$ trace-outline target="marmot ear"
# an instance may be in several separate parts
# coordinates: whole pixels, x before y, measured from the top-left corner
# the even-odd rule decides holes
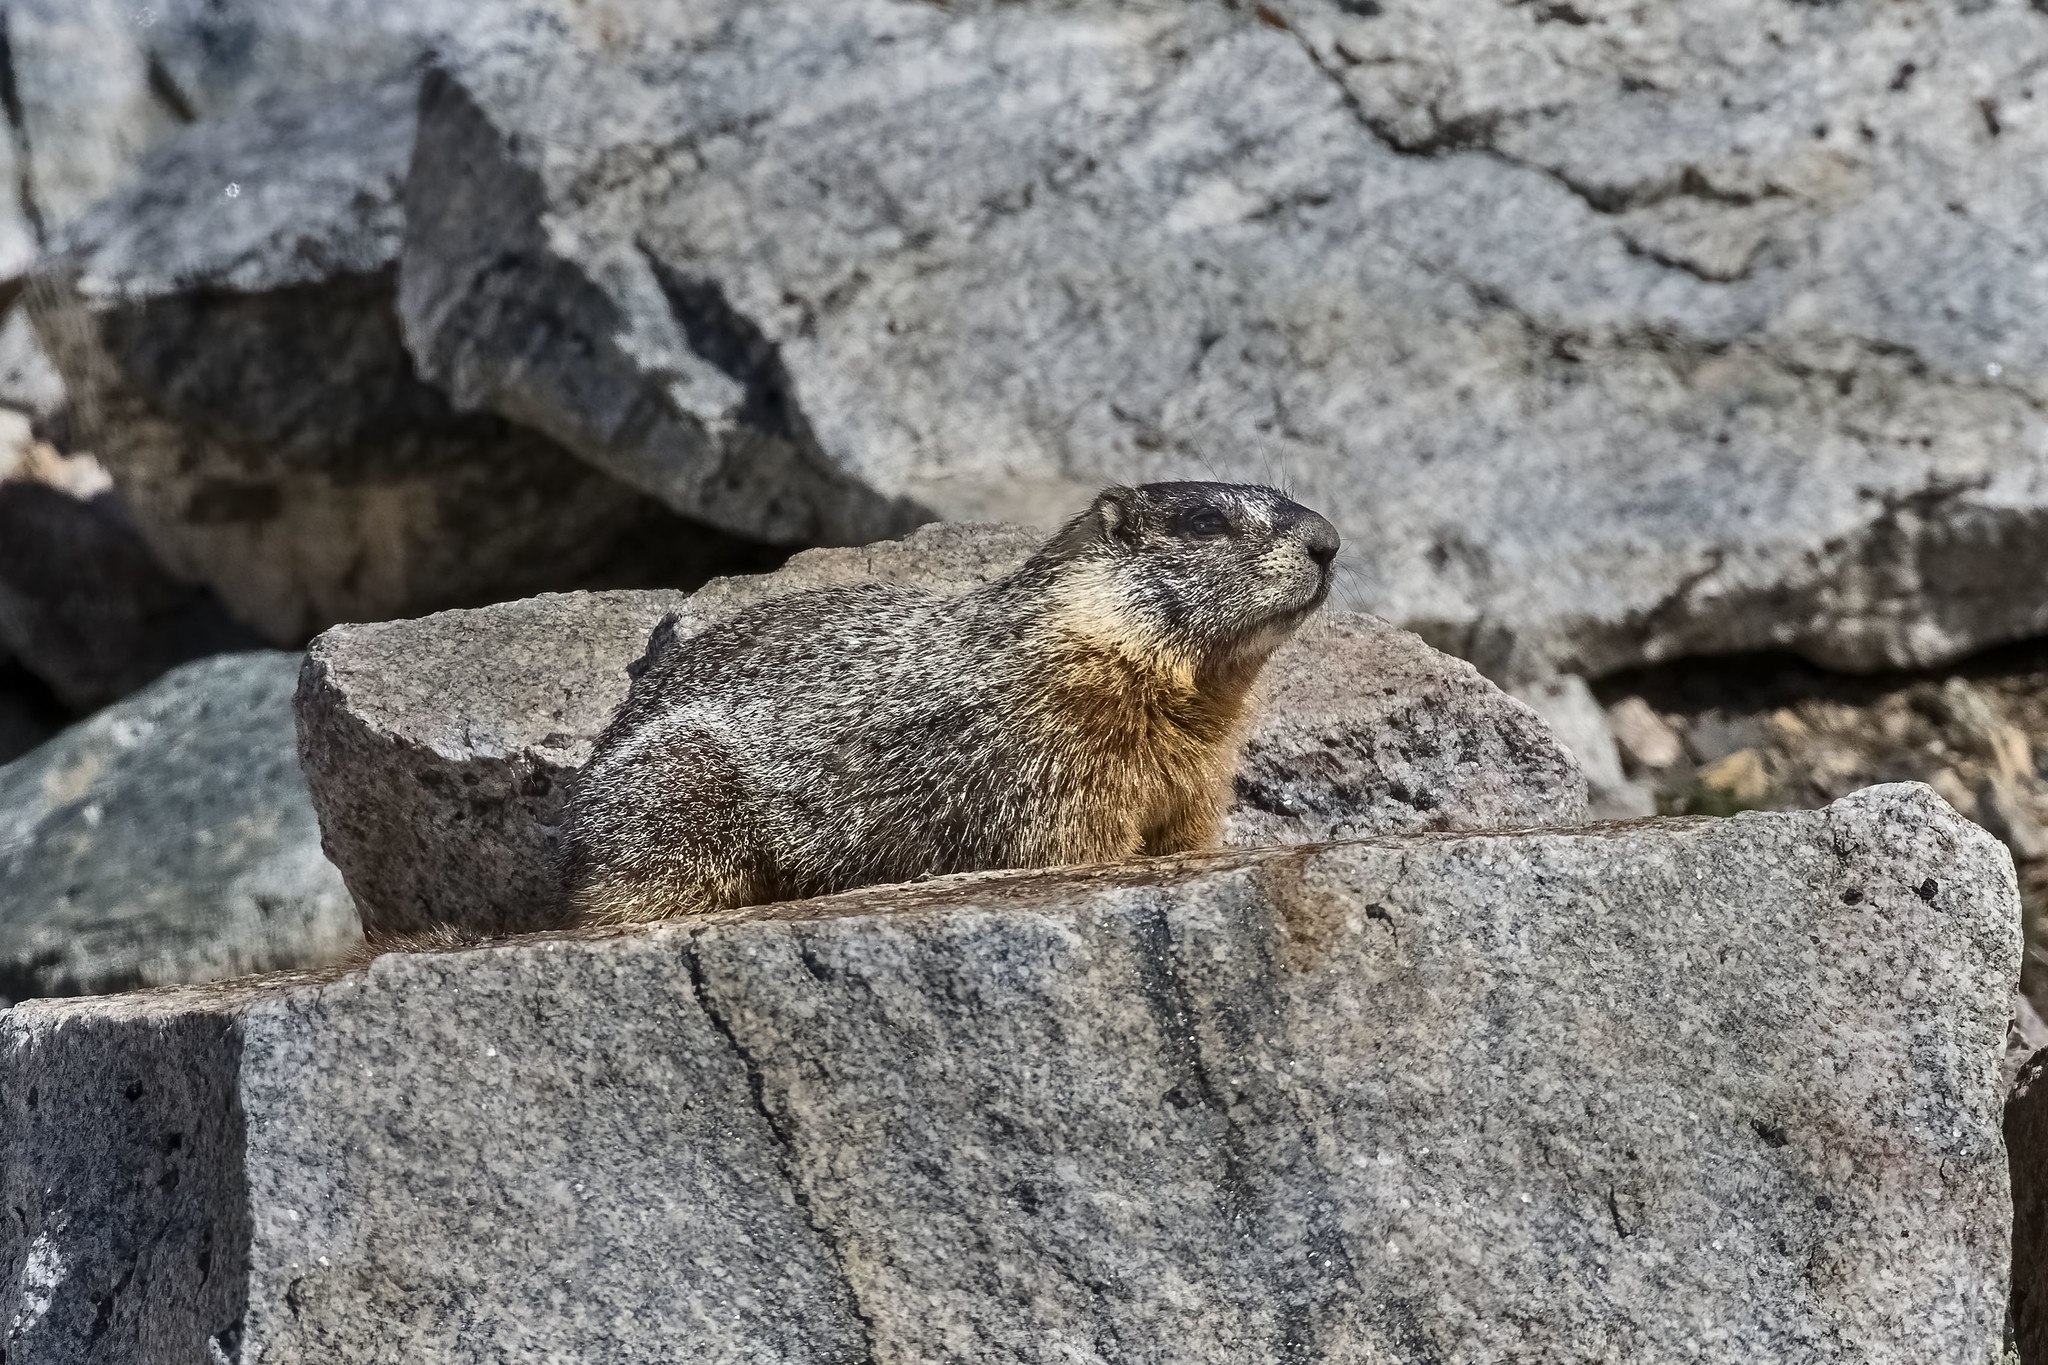
[[[1135,493],[1121,486],[1106,489],[1095,498],[1088,507],[1065,525],[1047,545],[1046,551],[1058,559],[1082,553],[1100,545],[1135,546],[1137,525],[1134,512]]]
[[[1100,526],[1103,541],[1134,548],[1138,542],[1138,524],[1135,505],[1137,496],[1134,490],[1123,486],[1112,486],[1099,493],[1091,508],[1091,514]]]
[[[646,649],[640,658],[626,665],[626,674],[635,682],[663,655],[675,648],[678,642],[679,613],[669,612],[662,617],[651,633]]]

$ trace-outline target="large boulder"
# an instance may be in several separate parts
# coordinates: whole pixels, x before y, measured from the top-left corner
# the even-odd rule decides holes
[[[559,890],[550,854],[564,790],[630,685],[626,667],[642,655],[654,624],[674,610],[686,634],[759,600],[872,577],[958,591],[1006,572],[1039,543],[1036,533],[1018,527],[928,527],[899,542],[802,553],[773,575],[717,580],[698,593],[636,592],[552,596],[408,621],[332,628],[310,646],[298,698],[302,754],[331,858],[344,870],[368,929],[408,932],[447,922],[503,934],[557,923]],[[1426,829],[1506,827],[1580,818],[1587,808],[1580,768],[1535,715],[1464,665],[1373,619],[1341,612],[1313,625],[1276,655],[1265,675],[1263,714],[1250,734],[1225,837],[1241,846]]]
[[[2023,4],[1755,7],[1743,0],[1683,4],[1313,0],[1125,10],[1041,0],[997,6],[871,0],[831,7],[719,0],[643,11],[602,42],[540,23],[459,45],[424,98],[399,296],[409,346],[456,401],[516,416],[682,509],[752,535],[834,514],[812,466],[944,514],[999,505],[1012,520],[1107,478],[1272,475],[1339,522],[1357,572],[1343,595],[1512,680],[1703,652],[1786,648],[1848,670],[1925,664],[2048,627],[2048,370],[2048,217],[2048,99],[2034,100],[2048,20]],[[764,486],[726,497],[739,452],[788,449],[806,479],[754,462]]]
[[[443,36],[505,21],[529,0],[300,0],[288,5],[242,0],[11,0],[5,11],[5,126],[0,128],[0,402],[46,420],[62,410],[62,383],[9,286],[30,271],[40,251],[89,205],[127,180],[151,148],[194,120],[216,117],[270,94],[352,79],[373,79],[417,64]],[[67,447],[86,434],[58,427]]]
[[[2015,888],[2005,851],[1921,787],[1886,787],[1814,812],[1492,836],[1428,836],[946,880],[608,936],[544,938],[456,954],[390,955],[349,976],[17,1007],[0,1024],[0,1292],[13,1308],[10,1361],[429,1360],[1068,1362],[1656,1361],[1980,1365],[1996,1356],[2004,1319],[2009,1202],[1999,1126],[2001,1041],[2018,959]]]
[[[11,0],[7,7],[7,123],[0,149],[0,279],[14,278],[30,263],[38,246],[98,198],[123,182],[151,147],[184,125],[236,109],[267,94],[355,78],[374,78],[417,62],[444,36],[501,22],[527,0],[305,0],[287,6],[249,0]]]
[[[570,586],[700,582],[717,565],[762,563],[762,551],[692,524],[501,416],[459,414],[412,370],[391,307],[403,217],[397,196],[410,153],[417,76],[404,73],[378,84],[329,86],[259,99],[248,109],[188,129],[150,154],[134,180],[74,221],[40,269],[31,304],[84,428],[79,434],[104,462],[149,545],[174,575],[211,585],[241,618],[277,643],[295,642],[334,620],[379,619]]]
[[[1538,713],[1578,761],[1587,777],[1590,815],[1597,819],[1637,818],[1656,814],[1654,796],[1646,784],[1630,780],[1623,769],[1620,752],[1608,718],[1585,680],[1575,675],[1561,675],[1519,687],[1513,693]]]
[[[320,853],[318,826],[296,761],[290,705],[297,655],[256,651],[193,662],[0,768],[0,1006],[26,997],[104,992],[327,963],[361,942],[360,931],[342,878]]]
[[[117,182],[149,143],[178,124],[181,114],[151,88],[148,53],[140,39],[139,9],[116,0],[21,0],[8,6],[6,17],[7,127],[0,141],[0,174],[0,280],[18,280],[30,266],[48,234]]]

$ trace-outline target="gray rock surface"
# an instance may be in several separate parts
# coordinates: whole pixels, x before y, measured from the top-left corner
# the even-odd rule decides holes
[[[277,643],[295,642],[334,620],[380,619],[569,586],[701,582],[715,566],[761,562],[760,551],[694,525],[503,418],[460,414],[417,376],[401,344],[391,303],[403,216],[396,196],[411,148],[416,77],[407,74],[373,86],[332,86],[259,100],[247,110],[187,129],[149,155],[135,180],[72,223],[42,267],[30,302],[77,412],[81,438],[104,462],[151,548],[176,575],[211,585],[241,618]]]
[[[320,853],[317,821],[296,762],[289,700],[299,660],[293,654],[259,652],[218,656],[187,665],[0,768],[0,1005],[26,997],[103,992],[325,963],[361,941],[343,880]]]
[[[737,502],[724,495],[736,450],[783,446],[878,493],[946,512],[1002,506],[1017,521],[1103,478],[1272,474],[1341,524],[1356,573],[1344,596],[1513,681],[1698,653],[1784,647],[1847,670],[1925,664],[2048,627],[2048,437],[2048,213],[2047,13],[2019,3],[1755,6],[1743,0],[1672,4],[1321,0],[1129,10],[1046,1],[994,6],[879,0],[815,9],[726,1],[642,12],[604,40],[536,24],[465,45],[424,101],[400,291],[408,346],[459,402],[510,414],[690,512],[756,535],[842,505],[773,467]]]
[[[7,10],[7,124],[0,149],[0,279],[17,277],[46,238],[128,177],[149,148],[187,123],[231,111],[265,95],[353,78],[375,77],[417,62],[444,35],[506,21],[522,5],[485,0],[302,0],[285,6],[254,0],[10,0]]]
[[[767,597],[872,577],[960,589],[1004,573],[1039,543],[1038,533],[1015,527],[928,526],[902,541],[802,553],[775,574],[717,580],[695,595],[648,591],[548,596],[410,621],[335,627],[310,646],[298,696],[301,750],[330,857],[343,869],[368,929],[404,932],[452,922],[501,933],[555,924],[558,890],[549,857],[564,790],[629,686],[626,671],[665,612],[678,611],[686,633]],[[1500,828],[1583,818],[1586,786],[1577,765],[1535,715],[1466,666],[1373,619],[1343,612],[1314,623],[1275,656],[1265,675],[1266,707],[1249,736],[1225,840],[1242,845],[1445,828]]]
[[[248,0],[9,0],[0,63],[6,119],[0,130],[0,395],[0,403],[46,421],[63,411],[63,383],[10,287],[29,273],[42,249],[94,201],[124,183],[152,147],[195,119],[222,115],[267,94],[342,80],[373,78],[416,64],[444,35],[508,22],[525,0],[306,0],[283,6]]]
[[[1648,785],[1630,780],[1624,771],[1615,733],[1610,727],[1608,717],[1583,677],[1563,675],[1514,688],[1513,694],[1537,713],[1578,761],[1588,780],[1589,814],[1596,819],[1627,819],[1655,815],[1655,798]]]
[[[1070,874],[981,875],[601,938],[538,939],[459,954],[389,955],[355,975],[17,1008],[0,1023],[1,1289],[11,1313],[10,1361],[209,1361],[209,1337],[245,1362],[438,1360],[1067,1362],[1661,1361],[1985,1365],[2002,1334],[2009,1203],[1999,1126],[2001,1041],[2019,953],[2016,894],[2006,853],[1921,787],[1873,788],[1823,811],[1549,833],[1421,837],[1203,856]]]
[[[93,202],[132,176],[149,149],[194,120],[226,115],[267,95],[353,79],[374,79],[416,64],[446,35],[512,22],[517,11],[540,7],[522,0],[299,0],[289,6],[249,0],[9,0],[0,72],[7,93],[5,127],[0,129],[0,283],[18,280],[31,269],[40,251]],[[62,408],[62,383],[21,309],[15,306],[0,321],[0,402],[46,420]]]
[[[150,142],[176,126],[180,117],[150,89],[149,59],[135,18],[143,9],[120,0],[20,0],[7,6],[5,72],[8,92],[6,134],[0,146],[0,279],[18,279],[28,269],[49,233],[115,184]]]

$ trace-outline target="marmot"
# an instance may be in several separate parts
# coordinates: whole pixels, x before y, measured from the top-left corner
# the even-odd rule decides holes
[[[684,640],[671,617],[658,625],[630,690],[569,795],[560,851],[571,923],[616,924],[785,900],[951,872],[1076,864],[1202,848],[1214,843],[1231,788],[1251,688],[1266,659],[1326,597],[1340,537],[1328,521],[1269,487],[1187,482],[1109,488],[1010,575],[957,597],[880,583],[814,590],[760,604]]]

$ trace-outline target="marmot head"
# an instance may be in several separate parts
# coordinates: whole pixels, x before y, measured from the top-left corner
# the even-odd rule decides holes
[[[1038,558],[1050,575],[1069,627],[1093,636],[1111,636],[1135,653],[1165,652],[1197,667],[1259,663],[1326,599],[1340,536],[1326,519],[1269,487],[1207,482],[1175,482],[1106,489],[1047,545]]]

